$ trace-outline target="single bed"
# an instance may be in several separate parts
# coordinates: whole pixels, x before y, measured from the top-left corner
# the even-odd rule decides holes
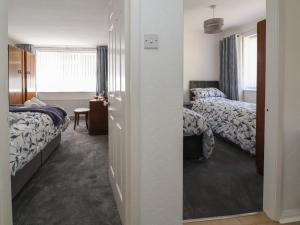
[[[202,96],[196,96],[195,89],[202,88],[216,88],[220,87],[217,81],[190,81],[190,94],[192,105],[191,109],[204,117],[207,121],[213,132],[241,147],[245,151],[253,155],[256,153],[256,104],[230,100],[226,98],[222,94],[208,93]]]
[[[214,138],[213,133],[207,122],[205,118],[199,114],[187,108],[183,108],[183,119],[184,149],[184,159],[201,159],[205,158],[206,159],[210,158],[213,152],[214,146]]]
[[[9,148],[10,152],[10,166],[11,170],[12,192],[13,198],[20,192],[22,188],[45,162],[54,150],[59,146],[61,139],[61,134],[67,127],[69,123],[69,119],[63,111],[62,114],[63,119],[55,119],[59,110],[56,108],[53,114],[50,114],[46,111],[53,110],[48,107],[41,109],[33,109],[21,107],[10,107],[9,120],[9,126],[10,130],[9,134],[10,140],[10,144]]]

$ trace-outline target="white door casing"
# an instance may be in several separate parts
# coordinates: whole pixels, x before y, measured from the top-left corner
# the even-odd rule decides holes
[[[126,183],[125,185],[126,173],[126,154],[125,137],[126,105],[125,63],[125,47],[124,24],[124,0],[114,0],[109,3],[110,5],[109,43],[108,50],[108,81],[109,123],[109,175],[114,195],[122,222],[125,223],[125,221]]]

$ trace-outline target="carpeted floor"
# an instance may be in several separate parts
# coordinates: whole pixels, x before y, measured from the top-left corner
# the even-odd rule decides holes
[[[40,169],[29,184],[13,203],[13,207],[14,225],[120,225],[121,223],[114,200],[112,190],[109,183],[108,172],[108,143],[107,136],[89,136],[82,122],[82,126],[78,127],[74,133],[72,123],[62,137],[62,142],[59,148],[50,158],[44,167]]]
[[[184,161],[184,204],[183,215],[184,219],[191,219],[213,217],[238,214],[261,211],[263,199],[263,177],[256,173],[255,158],[244,152],[237,147],[217,137],[216,138],[216,146],[212,158],[206,161]]]

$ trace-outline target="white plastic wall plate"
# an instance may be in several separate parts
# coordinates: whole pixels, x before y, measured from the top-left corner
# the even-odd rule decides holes
[[[159,49],[159,39],[157,34],[145,34],[144,37],[144,49]]]

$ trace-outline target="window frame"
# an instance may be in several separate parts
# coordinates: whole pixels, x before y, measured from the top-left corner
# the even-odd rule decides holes
[[[252,36],[256,36],[257,39],[257,29],[250,31],[243,34],[242,37],[242,47],[241,45],[242,53],[241,51],[242,59],[242,66],[241,70],[242,76],[242,90],[245,91],[249,91],[256,92],[257,90],[257,82],[255,87],[246,86],[245,77],[244,69],[245,67],[245,39],[250,37]],[[256,72],[256,77],[257,75],[257,70]],[[257,57],[256,55],[256,59],[257,61]],[[257,76],[256,79],[257,81]]]
[[[92,90],[55,90],[51,91],[47,90],[39,90],[38,87],[38,73],[37,66],[38,60],[37,58],[38,52],[68,52],[81,53],[79,52],[86,53],[95,53],[96,60],[95,67],[96,72],[95,75],[96,80],[97,82],[97,49],[95,48],[91,48],[73,47],[36,47],[36,87],[37,93],[64,93],[68,94],[69,93],[94,93],[96,92],[96,81],[95,83],[95,88]]]

